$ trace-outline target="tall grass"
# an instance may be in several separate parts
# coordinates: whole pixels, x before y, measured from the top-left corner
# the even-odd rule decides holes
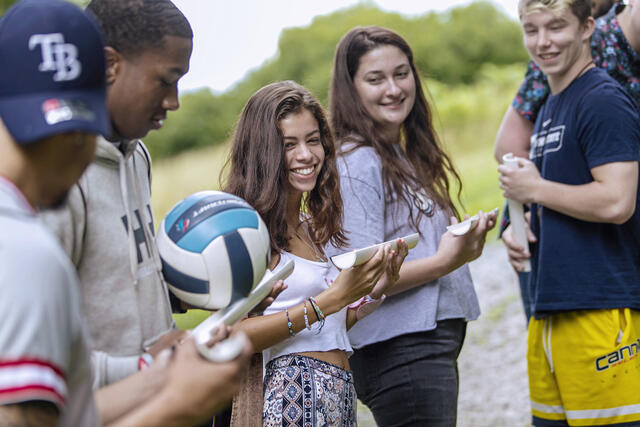
[[[482,78],[475,85],[450,87],[434,81],[427,82],[436,111],[436,127],[447,150],[451,155],[462,180],[463,187],[462,196],[463,211],[472,215],[479,210],[486,212],[496,207],[501,207],[503,203],[502,193],[498,186],[497,164],[493,156],[493,145],[500,122],[520,83],[525,69],[520,66],[498,67],[487,65],[481,71]],[[489,239],[496,236],[496,231],[489,234]]]

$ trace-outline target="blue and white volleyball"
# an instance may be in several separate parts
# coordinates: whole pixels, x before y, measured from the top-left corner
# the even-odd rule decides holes
[[[193,306],[209,309],[219,309],[247,296],[263,277],[270,260],[270,241],[267,228],[257,211],[241,198],[219,191],[202,191],[189,196],[175,206],[162,221],[156,240],[162,261],[164,277],[170,289],[179,299]]]

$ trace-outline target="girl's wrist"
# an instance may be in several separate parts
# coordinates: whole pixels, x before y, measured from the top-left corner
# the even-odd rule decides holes
[[[313,298],[325,316],[335,313],[341,309],[347,304],[341,305],[340,299],[336,294],[336,289],[332,286],[318,295]]]
[[[458,261],[456,257],[442,251],[443,250],[438,249],[432,257],[433,265],[431,266],[433,275],[438,278],[446,275],[458,268],[456,265]]]

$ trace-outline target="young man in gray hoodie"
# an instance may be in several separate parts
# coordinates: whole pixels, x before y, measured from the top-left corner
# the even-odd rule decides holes
[[[149,363],[162,348],[172,345],[182,334],[175,330],[168,290],[161,273],[161,265],[154,239],[154,228],[150,196],[151,162],[147,151],[140,139],[153,129],[160,129],[167,112],[179,108],[177,82],[188,70],[192,46],[192,30],[184,15],[168,0],[92,0],[87,9],[103,29],[106,39],[107,106],[111,117],[111,134],[106,138],[98,138],[96,158],[70,193],[68,203],[61,209],[44,214],[46,222],[60,238],[67,253],[76,267],[82,287],[82,306],[91,337],[94,388],[101,387],[130,375]]]

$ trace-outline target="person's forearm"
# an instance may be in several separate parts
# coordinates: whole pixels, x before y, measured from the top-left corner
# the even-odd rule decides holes
[[[241,330],[246,333],[254,347],[254,351],[258,352],[270,347],[283,341],[291,336],[287,323],[288,321],[285,311],[282,312],[248,318],[238,323],[233,330]],[[288,309],[289,319],[292,324],[291,330],[296,334],[306,328],[304,307],[306,304],[307,314],[307,320],[310,326],[319,320],[318,319],[310,302],[306,301]],[[340,310],[345,305],[340,305],[339,299],[330,288],[314,298],[325,317]]]
[[[116,420],[109,423],[104,423],[105,427],[153,427],[162,425],[164,427],[181,427],[187,425],[193,425],[200,421],[195,415],[188,415],[191,411],[183,410],[178,410],[177,405],[182,403],[173,399],[166,393],[161,393],[151,400]]]
[[[533,195],[533,201],[545,207],[583,221],[623,224],[633,215],[635,207],[635,197],[630,198],[625,192],[596,181],[581,185],[569,185],[541,179]]]
[[[404,262],[400,270],[400,276],[398,281],[391,287],[387,289],[385,293],[387,296],[394,295],[419,286],[437,279],[460,267],[449,263],[437,253],[433,256]]]
[[[99,389],[94,392],[95,401],[103,424],[106,425],[114,421],[122,414],[127,413],[140,405],[155,395],[161,389],[164,380],[164,376],[160,369],[150,368],[132,375],[120,381]]]
[[[502,157],[506,154],[511,152],[518,157],[528,158],[530,142],[530,137],[533,130],[533,123],[518,113],[513,106],[509,106],[504,117],[496,136],[494,151],[494,155],[498,163],[502,163]]]

